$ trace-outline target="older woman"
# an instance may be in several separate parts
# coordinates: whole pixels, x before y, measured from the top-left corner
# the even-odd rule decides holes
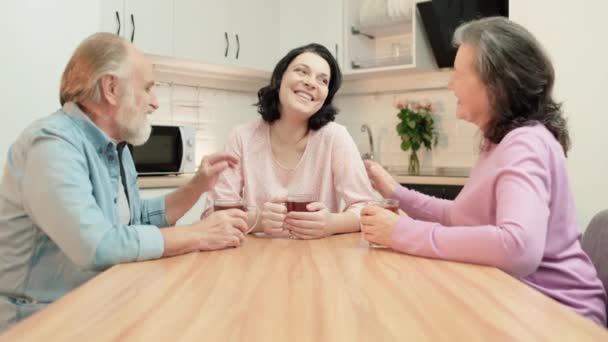
[[[261,208],[261,219],[254,231],[273,236],[290,236],[303,239],[315,239],[338,233],[360,231],[359,213],[366,201],[373,198],[373,191],[355,143],[345,128],[333,122],[337,111],[332,101],[341,84],[341,73],[336,61],[326,48],[317,44],[310,44],[292,50],[278,62],[271,76],[270,84],[260,89],[258,93],[258,112],[262,115],[258,119],[235,128],[228,139],[227,150],[240,157],[239,166],[222,174],[210,196],[211,200],[224,199],[245,199],[247,203]],[[310,195],[307,206],[288,213],[285,205],[288,195],[305,194]]]
[[[476,124],[484,135],[480,155],[467,183],[454,201],[435,199],[400,186],[378,165],[370,162],[365,165],[373,185],[385,197],[398,199],[402,210],[408,214],[399,216],[389,211],[374,207],[366,207],[362,212],[362,229],[364,237],[371,242],[386,245],[400,252],[427,257],[495,266],[601,325],[606,323],[606,294],[590,260],[580,247],[580,232],[576,223],[574,201],[568,180],[565,155],[569,147],[569,133],[559,105],[552,98],[554,72],[551,62],[536,39],[524,28],[504,18],[487,18],[461,25],[455,32],[454,41],[458,48],[453,75],[449,85],[457,99],[456,117]]]

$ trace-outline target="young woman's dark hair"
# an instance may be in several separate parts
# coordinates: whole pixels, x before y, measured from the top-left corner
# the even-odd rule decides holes
[[[342,80],[342,75],[337,62],[329,51],[323,45],[312,43],[294,49],[282,58],[275,67],[272,74],[270,84],[262,88],[258,92],[258,111],[266,122],[271,123],[279,119],[281,115],[279,111],[279,91],[283,76],[289,65],[296,57],[303,53],[308,52],[316,54],[322,58],[328,63],[331,72],[328,88],[328,94],[323,105],[316,114],[310,117],[308,124],[308,128],[312,130],[317,130],[335,119],[338,110],[333,106],[332,101],[334,96],[340,87]]]

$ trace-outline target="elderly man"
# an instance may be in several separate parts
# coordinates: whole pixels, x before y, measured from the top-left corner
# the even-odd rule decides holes
[[[189,183],[165,197],[149,200],[140,200],[136,182],[136,172],[128,149],[123,149],[125,143],[142,144],[148,139],[151,129],[147,116],[159,106],[154,94],[152,65],[133,46],[113,34],[97,33],[83,41],[74,53],[63,74],[60,93],[62,109],[30,125],[11,147],[0,186],[0,330],[30,315],[96,275],[100,271],[114,264],[152,259],[195,251],[219,249],[240,244],[247,229],[245,213],[236,209],[218,212],[201,221],[182,227],[170,227],[193,205],[203,192],[210,190],[223,170],[238,163],[238,158],[228,154],[215,154],[203,160],[197,173]]]

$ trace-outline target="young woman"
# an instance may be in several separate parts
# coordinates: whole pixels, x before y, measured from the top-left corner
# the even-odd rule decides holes
[[[560,107],[553,99],[554,70],[549,59],[536,39],[524,28],[504,18],[487,18],[465,24],[456,30],[454,40],[458,48],[453,75],[449,85],[457,99],[456,117],[476,124],[484,135],[481,153],[464,188],[454,201],[436,199],[399,186],[379,165],[372,163],[365,165],[374,186],[384,197],[399,199],[401,209],[408,215],[399,216],[389,211],[367,206],[362,213],[362,230],[365,238],[372,242],[383,244],[401,252],[421,256],[495,266],[603,326],[606,321],[606,295],[592,263],[581,247],[579,229],[576,223],[574,201],[569,184],[565,158],[569,145],[569,134]]]
[[[250,205],[256,205],[261,212],[261,219],[254,231],[265,233],[272,236],[290,236],[303,239],[319,238],[338,233],[360,231],[359,217],[360,211],[365,202],[373,198],[373,192],[356,145],[345,128],[333,122],[337,112],[332,101],[341,84],[341,73],[336,61],[326,48],[317,44],[310,44],[292,50],[278,62],[272,74],[270,84],[258,91],[258,108],[261,118],[234,129],[230,136],[226,149],[241,158],[238,167],[223,173],[210,196],[210,200],[225,199],[243,199]],[[311,195],[305,211],[287,212],[286,203],[290,195]]]

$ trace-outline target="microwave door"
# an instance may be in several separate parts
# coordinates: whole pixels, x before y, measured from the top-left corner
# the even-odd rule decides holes
[[[179,173],[182,162],[183,154],[183,148],[181,131],[178,127],[170,126],[153,126],[150,138],[142,146],[133,146],[132,149],[133,158],[138,174],[174,174]]]

